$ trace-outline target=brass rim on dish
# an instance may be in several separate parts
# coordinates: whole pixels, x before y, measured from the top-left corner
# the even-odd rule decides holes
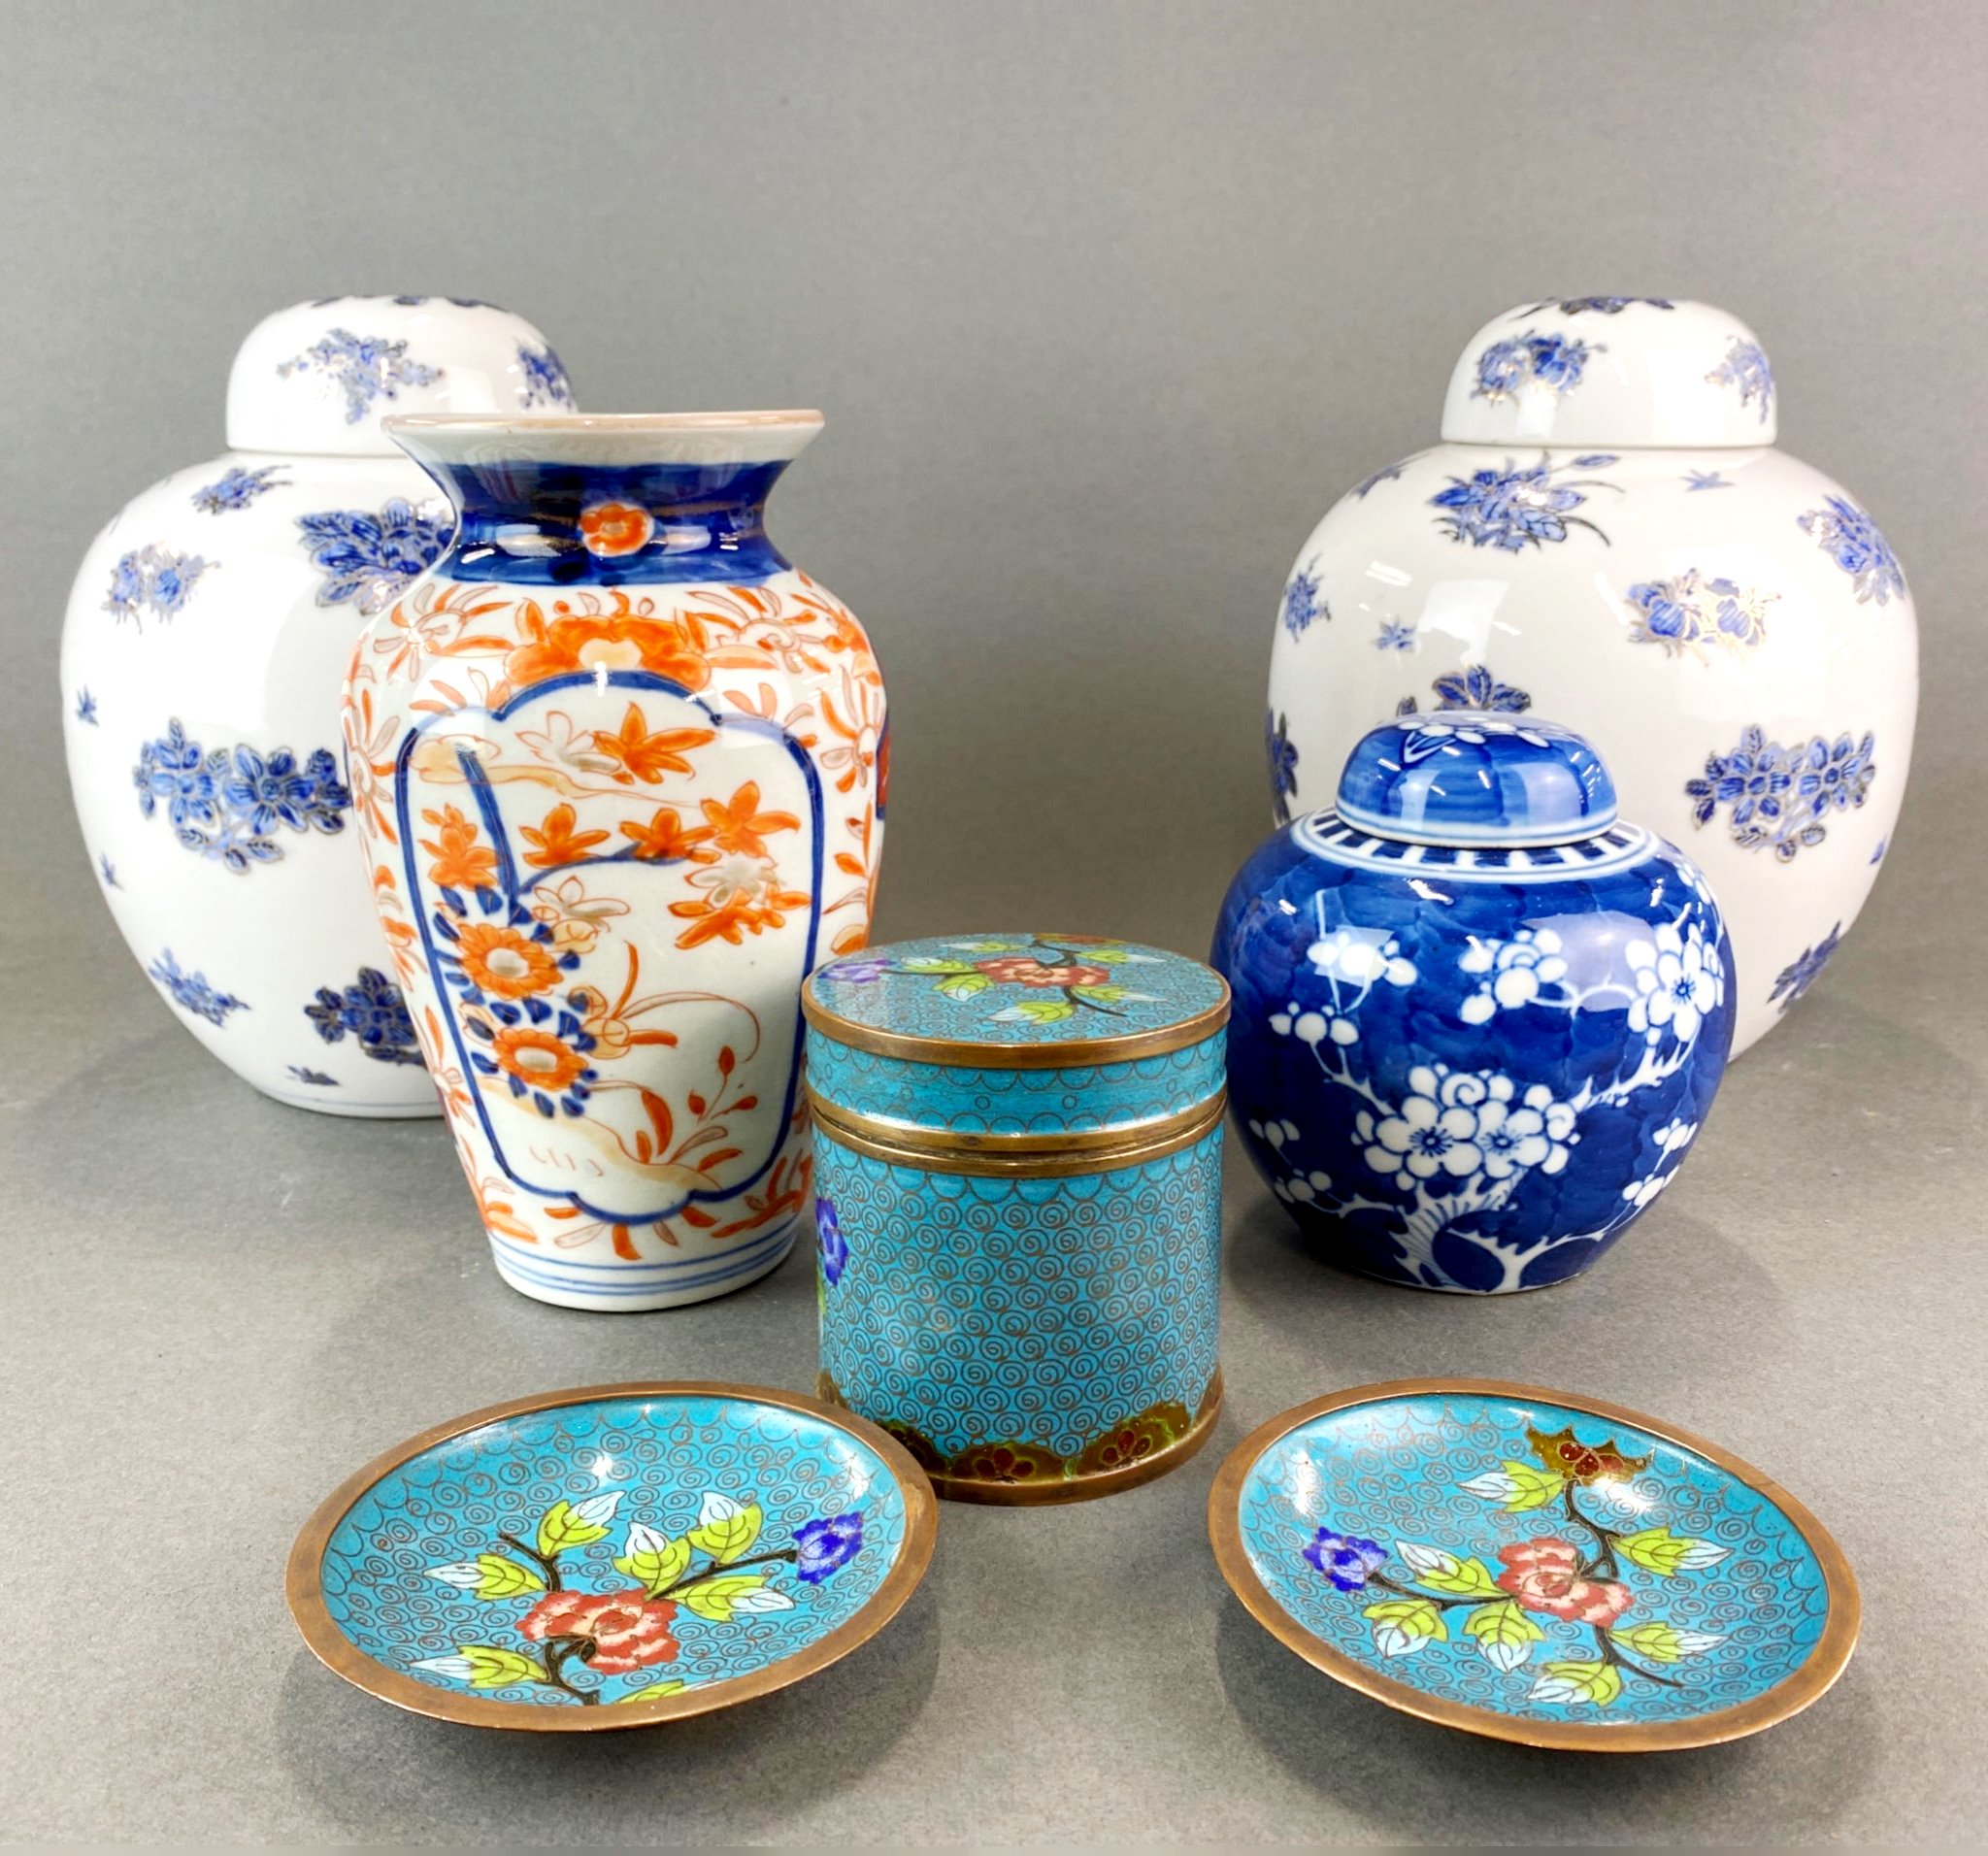
[[[285,1602],[309,1648],[326,1667],[367,1693],[412,1712],[472,1726],[545,1733],[618,1731],[715,1711],[786,1687],[847,1656],[880,1631],[900,1610],[929,1567],[937,1529],[937,1502],[926,1475],[896,1440],[855,1413],[790,1391],[723,1382],[677,1380],[622,1382],[573,1388],[504,1402],[433,1427],[384,1452],[348,1477],[313,1512],[292,1544],[285,1571]],[[855,1436],[883,1461],[903,1492],[906,1529],[898,1556],[879,1586],[858,1612],[812,1643],[762,1669],[645,1703],[567,1708],[499,1701],[439,1689],[390,1668],[353,1644],[336,1626],[322,1598],[321,1566],[332,1534],[360,1497],[407,1461],[457,1436],[505,1419],[607,1400],[712,1397],[773,1406],[810,1416]]]
[[[1788,1719],[1819,1699],[1840,1675],[1855,1646],[1861,1620],[1861,1595],[1840,1546],[1806,1506],[1751,1465],[1692,1432],[1615,1404],[1537,1386],[1489,1380],[1415,1378],[1374,1383],[1328,1395],[1285,1410],[1246,1436],[1224,1460],[1210,1490],[1208,1510],[1210,1541],[1221,1575],[1254,1619],[1285,1646],[1341,1683],[1403,1712],[1476,1735],[1548,1749],[1615,1752],[1674,1751],[1741,1739]],[[1251,1567],[1240,1527],[1240,1500],[1246,1474],[1283,1436],[1328,1413],[1393,1398],[1470,1396],[1549,1405],[1625,1425],[1703,1457],[1775,1506],[1799,1531],[1823,1572],[1828,1607],[1822,1635],[1803,1664],[1765,1694],[1726,1708],[1686,1719],[1608,1726],[1524,1718],[1429,1695],[1336,1649],[1304,1626],[1272,1595]]]
[[[1064,1177],[1139,1166],[1195,1144],[1220,1127],[1226,1104],[1225,1087],[1189,1110],[1137,1125],[1054,1136],[1006,1136],[913,1128],[871,1118],[821,1098],[809,1084],[805,1096],[817,1132],[843,1147],[884,1162],[922,1170],[983,1177]]]
[[[1019,1044],[934,1038],[879,1030],[844,1017],[816,995],[817,974],[810,976],[802,990],[802,1009],[811,1028],[839,1044],[884,1056],[941,1066],[999,1070],[1090,1069],[1163,1055],[1206,1041],[1226,1026],[1231,1011],[1230,987],[1218,973],[1213,975],[1221,991],[1215,1004],[1189,1017],[1150,1029],[1090,1039]]]

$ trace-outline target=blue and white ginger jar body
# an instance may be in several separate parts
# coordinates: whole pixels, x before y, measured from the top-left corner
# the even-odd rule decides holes
[[[1302,547],[1279,603],[1266,731],[1277,818],[1328,804],[1338,768],[1366,730],[1394,713],[1454,707],[1554,716],[1584,732],[1607,759],[1627,812],[1690,850],[1718,893],[1737,950],[1735,1054],[1760,1038],[1819,975],[1874,883],[1903,798],[1917,709],[1915,611],[1898,561],[1870,512],[1837,482],[1776,448],[1776,386],[1762,346],[1738,318],[1703,303],[1616,297],[1536,302],[1495,319],[1466,348],[1448,387],[1440,445],[1365,478],[1333,508]]]
[[[1259,1172],[1330,1261],[1382,1279],[1450,1292],[1497,1293],[1548,1285],[1587,1269],[1669,1183],[1704,1121],[1726,1063],[1735,1018],[1732,949],[1713,894],[1692,863],[1646,828],[1619,822],[1608,770],[1580,736],[1534,716],[1446,710],[1383,725],[1357,744],[1341,781],[1338,806],[1285,826],[1246,862],[1227,893],[1210,957],[1235,993],[1228,1050],[1230,1101]]]
[[[341,688],[358,632],[447,547],[455,524],[446,498],[380,428],[389,412],[566,409],[573,401],[559,358],[533,325],[490,306],[421,297],[339,298],[284,309],[258,324],[236,354],[227,396],[227,453],[169,477],[133,500],[90,544],[68,603],[60,672],[68,763],[82,833],[108,904],[130,948],[180,1021],[230,1068],[267,1094],[297,1106],[356,1116],[414,1116],[440,1112],[371,898],[340,741]]]

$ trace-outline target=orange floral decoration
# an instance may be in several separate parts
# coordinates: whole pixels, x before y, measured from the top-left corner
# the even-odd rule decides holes
[[[611,558],[638,552],[651,541],[655,526],[652,516],[645,508],[617,501],[610,501],[594,505],[581,513],[580,519],[581,539],[587,550],[597,556]]]
[[[593,847],[608,841],[610,834],[604,830],[576,831],[577,813],[570,804],[561,804],[548,812],[538,828],[520,827],[520,835],[537,848],[526,854],[524,861],[533,867],[549,869],[579,861]]]
[[[421,839],[421,847],[431,854],[430,879],[439,886],[467,890],[496,887],[496,857],[492,847],[479,844],[477,827],[452,804],[437,812],[425,809],[421,817],[438,831],[436,840]]]
[[[506,677],[514,688],[545,679],[602,668],[646,670],[692,691],[704,688],[710,680],[709,642],[703,627],[692,615],[679,613],[666,619],[635,611],[626,592],[612,591],[612,609],[606,613],[576,613],[566,602],[555,602],[550,620],[536,601],[524,601],[518,609],[517,627],[521,642],[506,658]]]
[[[674,807],[660,806],[646,825],[637,820],[620,820],[619,828],[631,841],[633,855],[639,860],[664,861],[699,856],[698,847],[705,843],[709,833],[702,829],[684,830],[679,812]]]
[[[501,1069],[528,1085],[549,1093],[567,1088],[587,1067],[586,1058],[553,1034],[526,1026],[498,1027],[493,1040],[493,1056]]]
[[[765,928],[784,928],[788,911],[809,909],[812,899],[807,891],[779,891],[771,876],[756,893],[735,890],[722,901],[706,898],[671,903],[669,911],[675,916],[692,921],[694,925],[677,936],[676,946],[687,950],[718,938],[735,946],[743,945],[744,931],[758,936]]]
[[[654,784],[666,773],[690,774],[688,752],[708,745],[716,738],[714,729],[685,728],[649,732],[640,706],[630,703],[618,733],[595,730],[592,737],[596,750],[620,765],[613,777],[616,782],[625,785],[638,781]]]
[[[484,991],[508,999],[519,999],[547,991],[559,982],[561,976],[556,962],[538,943],[509,927],[486,923],[463,923],[458,932],[458,954],[466,974]]]
[[[761,795],[758,783],[750,780],[737,789],[728,803],[708,799],[701,802],[712,845],[719,851],[759,858],[769,855],[762,834],[799,828],[799,818],[785,812],[761,812],[758,809]]]

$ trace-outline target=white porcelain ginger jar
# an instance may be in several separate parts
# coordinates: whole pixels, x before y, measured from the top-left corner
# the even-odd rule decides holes
[[[607,417],[391,419],[389,429],[446,488],[461,520],[451,548],[370,626],[353,659],[345,718],[354,803],[393,956],[501,1276],[524,1294],[574,1308],[639,1310],[700,1301],[747,1284],[779,1265],[807,1215],[812,1169],[800,1079],[802,982],[819,960],[866,945],[888,774],[882,681],[860,623],[774,547],[763,525],[767,492],[822,423],[812,412]]]
[[[184,1025],[221,1060],[266,1094],[313,1110],[361,1116],[424,1116],[440,1110],[381,936],[340,754],[340,690],[357,631],[443,551],[454,525],[447,501],[380,428],[387,411],[513,412],[573,405],[562,364],[536,327],[490,306],[437,297],[331,298],[272,314],[241,345],[228,383],[226,454],[172,475],[133,500],[90,545],[69,601],[60,670],[68,762],[80,824],[108,904],[131,950]]]
[[[1878,873],[1905,789],[1917,706],[1917,643],[1913,606],[1898,562],[1869,512],[1839,484],[1776,448],[1776,396],[1768,358],[1747,327],[1709,305],[1637,296],[1536,302],[1494,319],[1467,347],[1448,386],[1439,446],[1369,476],[1335,505],[1302,548],[1281,599],[1272,661],[1266,745],[1277,818],[1331,804],[1336,774],[1366,731],[1394,714],[1465,708],[1549,713],[1591,738],[1612,770],[1624,812],[1678,845],[1703,869],[1723,908],[1737,961],[1736,1054],[1763,1035],[1814,979],[1853,921]]]

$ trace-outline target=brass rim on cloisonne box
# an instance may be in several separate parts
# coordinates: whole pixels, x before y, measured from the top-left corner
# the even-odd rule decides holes
[[[908,1451],[941,1498],[991,1506],[1037,1507],[1083,1501],[1128,1490],[1161,1476],[1190,1459],[1207,1443],[1219,1415],[1223,1395],[1221,1374],[1217,1368],[1193,1413],[1178,1404],[1161,1403],[1105,1428],[1077,1454],[1066,1458],[1038,1445],[1011,1440],[977,1441],[947,1456],[915,1429],[884,1420],[878,1426]],[[823,1372],[816,1381],[822,1402],[838,1410],[849,1410],[832,1377]]]
[[[1820,1699],[1841,1674],[1854,1648],[1861,1624],[1861,1596],[1840,1546],[1806,1507],[1751,1465],[1692,1432],[1615,1404],[1537,1386],[1489,1380],[1414,1378],[1361,1385],[1294,1407],[1259,1426],[1235,1446],[1218,1470],[1208,1503],[1209,1535],[1222,1577],[1254,1619],[1281,1643],[1337,1681],[1400,1711],[1475,1735],[1548,1749],[1625,1753],[1680,1750],[1741,1739],[1787,1720]],[[1328,1413],[1388,1399],[1471,1396],[1547,1405],[1619,1423],[1704,1458],[1777,1508],[1808,1545],[1823,1575],[1828,1606],[1823,1633],[1803,1664],[1768,1692],[1743,1703],[1692,1718],[1616,1727],[1525,1718],[1430,1695],[1347,1656],[1299,1622],[1268,1590],[1253,1569],[1240,1530],[1241,1495],[1249,1472],[1279,1439]]]
[[[798,1393],[728,1382],[676,1380],[606,1383],[539,1394],[487,1407],[423,1431],[377,1457],[348,1477],[315,1510],[292,1544],[285,1571],[285,1597],[291,1615],[312,1653],[330,1670],[365,1692],[409,1711],[464,1725],[531,1733],[609,1733],[718,1711],[794,1684],[852,1653],[882,1630],[902,1608],[929,1568],[937,1531],[937,1504],[926,1475],[897,1440],[854,1412]],[[594,1402],[696,1397],[727,1399],[781,1408],[848,1431],[882,1459],[902,1492],[905,1519],[902,1551],[876,1591],[854,1615],[803,1648],[759,1670],[648,1701],[595,1707],[540,1708],[440,1689],[391,1669],[356,1646],[332,1620],[320,1583],[323,1558],[338,1525],[366,1493],[402,1465],[452,1439],[499,1421]]]

